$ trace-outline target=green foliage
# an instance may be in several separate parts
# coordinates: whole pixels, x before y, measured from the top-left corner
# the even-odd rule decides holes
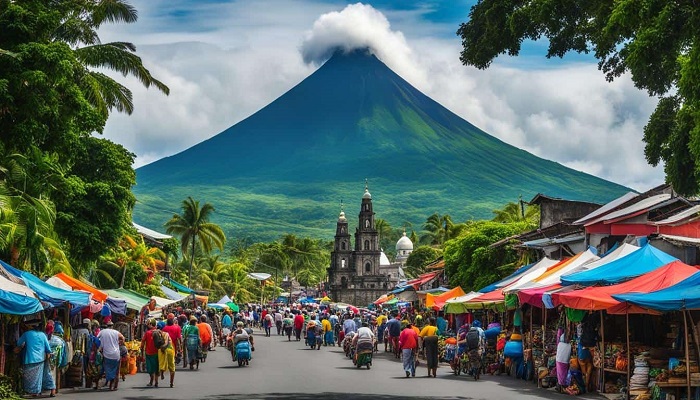
[[[415,277],[425,272],[424,267],[439,258],[442,254],[442,250],[429,246],[420,246],[415,248],[409,256],[406,261],[404,272],[410,277]]]
[[[656,109],[649,119],[644,131],[645,154],[649,163],[655,166],[663,161],[667,180],[674,185],[674,189],[684,194],[693,195],[700,191],[700,97],[698,90],[700,83],[700,20],[696,16],[700,11],[700,5],[693,1],[638,0],[624,0],[612,2],[605,0],[537,0],[524,2],[507,0],[482,0],[472,7],[469,21],[461,25],[457,33],[462,38],[463,48],[461,59],[464,64],[484,69],[500,54],[518,55],[524,40],[546,38],[549,43],[547,57],[563,57],[567,52],[593,53],[599,61],[599,68],[610,82],[628,71],[637,87],[660,99]]]
[[[10,376],[0,375],[0,399],[7,400],[21,400],[22,398],[17,392],[13,390],[13,380]]]
[[[524,221],[530,224],[536,225],[539,224],[540,212],[538,205],[531,205],[521,202],[517,203],[513,202],[508,202],[503,208],[494,210],[493,212],[494,216],[493,221],[505,223],[520,222]]]
[[[509,274],[515,269],[519,254],[509,245],[494,247],[488,247],[493,243],[528,230],[533,229],[533,225],[526,222],[506,223],[501,223],[489,221],[478,221],[470,224],[463,236],[449,241],[445,245],[444,250],[445,270],[451,285],[459,285],[466,291],[477,290],[494,282]]]

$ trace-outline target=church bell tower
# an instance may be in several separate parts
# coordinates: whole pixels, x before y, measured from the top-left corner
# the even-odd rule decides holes
[[[356,228],[355,239],[355,268],[358,276],[363,276],[367,275],[374,276],[379,275],[380,258],[381,250],[379,247],[379,237],[375,222],[375,214],[373,210],[372,198],[366,181],[365,191],[362,197],[361,207],[359,215],[358,227]]]

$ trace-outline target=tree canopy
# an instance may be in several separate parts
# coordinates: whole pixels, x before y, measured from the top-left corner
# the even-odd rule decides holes
[[[481,0],[470,10],[470,19],[459,27],[457,33],[462,39],[463,48],[460,59],[464,64],[486,69],[499,54],[518,56],[524,41],[546,39],[550,42],[546,57],[562,57],[569,52],[593,53],[599,61],[598,66],[609,81],[629,72],[636,87],[658,97],[659,101],[644,130],[645,154],[647,161],[654,167],[663,161],[667,179],[679,193],[690,195],[700,192],[700,83],[700,4],[690,0],[669,1],[665,0],[638,1],[634,0],[539,0],[525,1],[503,0]]]

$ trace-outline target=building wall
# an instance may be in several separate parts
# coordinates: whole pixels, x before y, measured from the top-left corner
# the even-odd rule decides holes
[[[600,208],[601,205],[583,202],[568,201],[549,199],[542,199],[540,202],[540,228],[548,227],[553,225],[562,221],[572,221],[584,216]]]

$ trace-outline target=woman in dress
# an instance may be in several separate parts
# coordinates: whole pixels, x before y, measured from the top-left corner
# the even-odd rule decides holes
[[[50,360],[52,352],[47,336],[41,329],[38,320],[30,329],[23,333],[18,340],[15,352],[19,353],[24,350],[22,358],[22,381],[24,391],[31,395],[36,396],[40,395],[44,388],[49,389],[51,398],[55,396],[55,381],[45,374],[45,363]],[[44,380],[48,377],[48,381]]]
[[[438,364],[438,343],[437,328],[435,319],[431,317],[429,321],[429,324],[422,329],[419,336],[423,339],[423,347],[425,351],[428,371],[428,376],[436,377],[436,372]]]

